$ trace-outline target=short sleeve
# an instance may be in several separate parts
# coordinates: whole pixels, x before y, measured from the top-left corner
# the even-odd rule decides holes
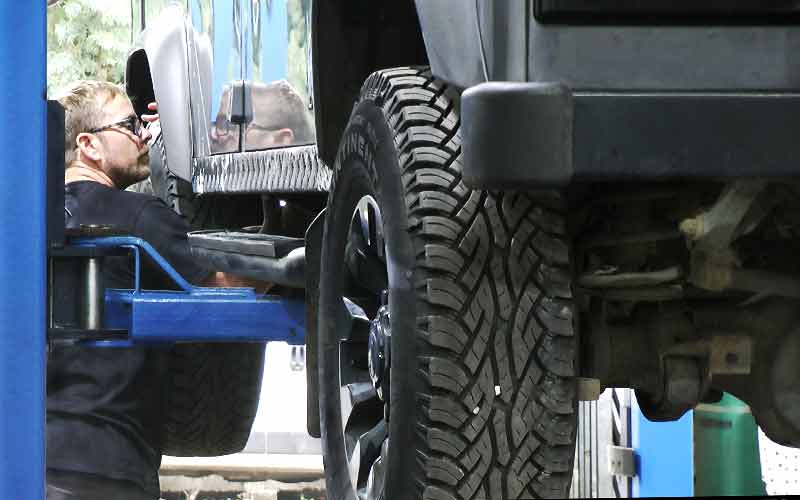
[[[191,253],[187,235],[191,229],[184,219],[170,209],[160,199],[154,199],[144,204],[136,220],[134,227],[134,234],[148,242],[152,246],[188,281],[193,284],[200,284],[212,271],[198,264]],[[151,283],[153,278],[149,277],[145,268],[144,287],[149,287],[147,283]],[[160,280],[170,282],[161,272]]]

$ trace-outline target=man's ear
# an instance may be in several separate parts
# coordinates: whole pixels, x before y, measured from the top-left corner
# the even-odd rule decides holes
[[[99,140],[94,134],[84,133],[80,133],[76,138],[76,145],[80,154],[94,162],[98,162],[102,156],[100,149],[101,147]]]
[[[294,141],[294,134],[292,130],[288,128],[283,128],[274,132],[275,144],[280,145],[291,145]]]

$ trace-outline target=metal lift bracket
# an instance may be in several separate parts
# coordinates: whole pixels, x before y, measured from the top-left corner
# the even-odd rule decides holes
[[[151,245],[139,238],[124,236],[91,238],[75,238],[68,243],[72,248],[129,249],[133,254],[135,274],[134,289],[108,289],[103,291],[102,329],[91,335],[92,329],[84,329],[89,339],[81,344],[101,347],[120,347],[181,342],[258,342],[283,341],[297,345],[304,343],[304,305],[302,301],[275,296],[257,294],[252,288],[220,288],[198,287],[187,282]],[[154,291],[141,289],[140,280],[142,252],[146,253],[180,287],[180,291]],[[59,340],[59,327],[50,328],[51,340]],[[112,335],[111,332],[127,332],[127,336]]]

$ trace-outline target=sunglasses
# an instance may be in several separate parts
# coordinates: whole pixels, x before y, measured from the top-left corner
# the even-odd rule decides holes
[[[238,125],[232,124],[225,118],[218,118],[214,125],[215,127],[215,132],[218,137],[224,137],[234,131],[238,132]],[[245,126],[245,133],[250,134],[258,132],[272,132],[280,130],[288,127],[268,127],[252,123],[250,123]]]
[[[116,127],[121,127],[129,131],[136,136],[140,136],[143,125],[142,121],[138,117],[131,115],[123,120],[88,130],[87,133],[96,133]]]

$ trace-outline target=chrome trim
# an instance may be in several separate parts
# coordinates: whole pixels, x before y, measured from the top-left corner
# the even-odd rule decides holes
[[[316,145],[308,145],[251,152],[223,154],[194,159],[193,189],[195,193],[287,193],[328,192],[333,172],[318,158]]]

